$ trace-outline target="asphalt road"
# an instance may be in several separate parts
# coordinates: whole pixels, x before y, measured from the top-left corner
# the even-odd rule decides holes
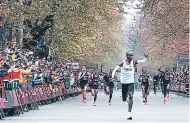
[[[25,122],[23,123],[30,122],[59,122],[63,123],[70,122],[111,122],[151,122],[149,123],[156,122],[189,122],[189,99],[184,97],[180,97],[173,95],[171,99],[165,104],[163,102],[163,97],[160,93],[156,95],[150,94],[148,104],[144,105],[142,102],[141,91],[135,92],[133,109],[132,113],[133,119],[132,121],[127,121],[126,119],[128,108],[128,104],[121,101],[121,93],[121,91],[114,92],[112,103],[112,106],[108,105],[108,96],[104,95],[103,92],[99,92],[99,95],[97,101],[97,106],[92,105],[93,98],[89,93],[87,97],[87,103],[85,104],[81,101],[81,96],[76,97],[73,99],[70,98],[50,105],[41,106],[39,110],[34,110],[23,114],[19,116],[7,117],[2,122]]]

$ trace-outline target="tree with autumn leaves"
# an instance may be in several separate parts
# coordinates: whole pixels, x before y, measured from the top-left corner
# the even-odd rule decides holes
[[[154,68],[158,68],[159,66],[169,64],[173,62],[173,63],[177,60],[177,56],[182,53],[188,53],[189,49],[189,26],[188,28],[189,22],[189,1],[187,0],[145,0],[143,8],[144,16],[144,22],[141,26],[139,30],[141,34],[142,39],[144,40],[143,45],[149,55],[150,62],[151,64]]]
[[[47,31],[45,35],[49,45],[53,49],[52,51],[59,55],[62,59],[70,61],[71,60],[80,60],[92,63],[101,63],[106,67],[114,65],[120,58],[123,46],[122,43],[121,29],[122,23],[122,17],[119,11],[122,11],[122,5],[116,0],[103,1],[101,0],[66,0],[62,1],[48,0],[34,0],[31,6],[21,5],[19,7],[22,12],[23,18],[34,21],[38,20],[42,21],[47,15],[53,15],[54,22],[52,28]],[[106,63],[110,63],[109,65]]]
[[[49,15],[53,15],[53,23],[50,29],[46,30],[45,37],[48,44],[51,48],[52,52],[60,56],[64,60],[69,60],[67,61],[75,60],[84,61],[92,63],[101,63],[108,68],[116,64],[124,54],[124,47],[121,26],[123,26],[123,14],[123,8],[124,4],[115,0],[41,0],[28,0],[32,2],[20,2],[20,4],[11,3],[9,9],[11,14],[17,22],[16,27],[27,30],[25,26],[22,25],[24,20],[28,20],[32,22],[36,21],[41,22]],[[175,61],[179,53],[185,53],[189,50],[188,41],[189,28],[188,27],[189,21],[188,11],[189,13],[188,0],[144,0],[144,2],[142,10],[144,14],[143,22],[139,29],[143,41],[142,44],[149,56],[150,64],[156,68],[164,64],[169,64]],[[126,2],[130,0],[122,0]]]

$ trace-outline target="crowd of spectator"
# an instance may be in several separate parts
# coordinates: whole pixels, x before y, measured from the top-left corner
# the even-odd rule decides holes
[[[171,67],[169,71],[170,71],[171,75],[170,73],[170,82],[169,86],[170,85],[168,89],[173,92],[177,92],[178,94],[189,95],[189,82],[190,84],[189,75],[189,65],[187,64],[180,65],[182,64],[178,65],[178,67],[173,67],[173,68]],[[163,79],[164,75],[162,74],[165,74],[158,71],[155,73],[150,75],[152,75],[152,80],[154,81],[150,81],[150,90],[153,90],[154,92],[154,93],[158,90],[162,91],[163,93]],[[137,81],[135,88],[137,89],[141,89],[141,84],[138,82]]]
[[[181,65],[183,66],[179,67],[173,71],[173,81],[171,83],[171,88],[172,90],[177,92],[186,93],[188,96],[189,94],[189,82],[190,84],[189,77],[189,65]]]
[[[170,85],[169,89],[174,92],[183,93],[188,95],[189,93],[189,65],[182,65],[176,68],[170,69],[170,82],[169,86]],[[153,76],[154,83],[153,81],[153,87],[155,93],[156,90],[157,85],[158,87],[158,88],[162,89],[163,92],[163,88],[162,84],[164,76],[164,73],[161,73],[159,72],[157,73]]]
[[[17,88],[22,90],[22,92],[30,91],[31,90],[33,86],[40,85],[44,85],[49,86],[52,91],[53,89],[52,85],[53,86],[60,85],[60,83],[63,88],[69,88],[71,84],[72,85],[77,86],[74,82],[72,78],[74,78],[73,71],[72,69],[68,68],[67,69],[66,63],[59,59],[55,59],[51,57],[40,59],[38,57],[34,57],[34,52],[32,51],[22,49],[14,48],[10,47],[12,46],[7,46],[0,54],[0,65],[1,89],[2,89],[2,86],[6,86],[5,87],[5,89],[10,87],[9,86],[10,80],[15,82],[14,83],[14,88]],[[1,90],[0,91],[0,98],[2,98],[6,95],[3,94],[3,90]],[[10,72],[12,76],[9,76]],[[72,80],[72,83],[70,83],[70,80]],[[2,80],[4,84],[4,85],[2,85]]]

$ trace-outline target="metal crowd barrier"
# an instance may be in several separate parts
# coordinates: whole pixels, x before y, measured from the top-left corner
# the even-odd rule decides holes
[[[183,83],[179,84],[171,85],[169,89],[171,93],[172,92],[174,94],[176,94],[180,96],[190,97],[189,96],[189,94],[186,90],[186,85]],[[135,83],[135,90],[137,91],[141,91],[141,83]],[[116,90],[122,89],[121,88],[121,83],[116,83],[115,88],[116,86]],[[160,82],[157,87],[159,89],[156,91],[161,91],[161,87]],[[153,91],[153,84],[151,84],[149,89],[151,90],[149,91]]]
[[[15,116],[15,115],[19,116],[19,115],[29,111],[30,110],[38,110],[40,105],[47,105],[52,103],[55,102],[63,100],[74,95],[77,96],[81,93],[81,91],[78,87],[66,89],[61,87],[56,87],[51,91],[49,87],[47,86],[40,85],[40,86],[33,87],[32,90],[25,92],[20,91],[22,90],[5,90],[6,99],[0,98],[0,119],[2,119],[7,116]]]
[[[189,97],[189,92],[187,92],[187,89],[190,89],[188,88],[186,88],[186,84],[182,83],[178,84],[172,85],[170,87],[170,92],[172,92],[172,93],[177,95],[180,96]]]

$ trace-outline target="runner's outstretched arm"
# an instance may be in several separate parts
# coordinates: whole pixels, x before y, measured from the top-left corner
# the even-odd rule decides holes
[[[158,70],[159,72],[163,73],[165,72],[160,69],[164,66],[161,66]]]
[[[116,71],[121,67],[118,65],[117,65],[114,69],[112,73],[112,78],[116,77],[115,76]]]
[[[81,78],[82,73],[80,72],[77,78],[79,81],[82,77]]]
[[[137,63],[142,63],[146,62],[147,58],[142,59],[144,60],[137,60]]]
[[[115,76],[116,71],[121,67],[123,66],[123,62],[120,63],[120,64],[115,67],[112,73],[112,78],[116,77]]]
[[[137,60],[137,65],[139,63],[143,63],[147,61],[148,55],[146,54],[144,54],[145,58],[142,60]]]

